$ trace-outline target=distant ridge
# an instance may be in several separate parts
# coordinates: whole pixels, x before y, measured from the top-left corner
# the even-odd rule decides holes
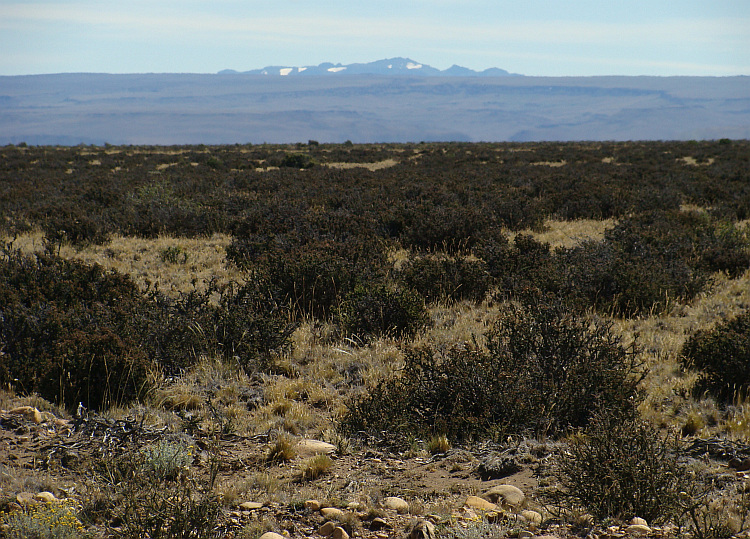
[[[263,68],[240,72],[232,69],[227,69],[217,72],[221,75],[230,75],[241,74],[278,76],[363,75],[403,75],[428,77],[433,76],[479,77],[518,76],[502,69],[496,68],[489,68],[483,71],[477,71],[456,65],[442,71],[428,65],[417,62],[408,58],[397,57],[366,63],[356,63],[345,65],[326,62],[315,66],[268,66]]]

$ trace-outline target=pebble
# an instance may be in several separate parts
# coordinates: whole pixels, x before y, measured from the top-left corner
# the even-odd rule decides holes
[[[631,525],[637,525],[648,526],[648,524],[646,520],[642,518],[638,517],[633,517],[631,521],[630,522]]]
[[[320,454],[330,454],[335,452],[336,448],[335,446],[329,443],[311,439],[302,439],[296,446],[297,454],[301,456],[311,457]]]
[[[34,493],[28,492],[21,492],[16,495],[16,501],[20,506],[25,507],[36,505],[39,503],[36,499]]]
[[[406,501],[399,497],[386,497],[383,501],[383,506],[388,509],[394,510],[400,514],[406,513],[409,509],[409,505]]]
[[[473,509],[484,511],[497,511],[500,509],[497,505],[477,496],[469,495],[464,503],[464,505]]]
[[[520,489],[514,486],[505,484],[501,484],[494,487],[488,491],[485,495],[490,501],[515,508],[520,506],[525,501],[525,495]]]
[[[529,525],[534,528],[541,526],[543,520],[542,516],[539,512],[531,510],[524,510],[519,514],[524,517]]]
[[[261,508],[265,505],[264,504],[256,502],[248,501],[247,502],[243,502],[239,507],[244,510],[249,511],[256,510]]]
[[[306,500],[304,503],[305,508],[313,512],[320,511],[321,507],[321,503],[318,500],[314,499],[309,499],[311,500]]]
[[[267,532],[262,535],[261,535],[259,539],[287,539],[287,538],[280,534],[273,532]]]
[[[411,525],[411,530],[409,534],[409,539],[436,539],[437,537],[435,526],[430,522],[424,519],[420,519],[415,522],[413,521]]]
[[[371,522],[370,525],[370,529],[373,530],[378,530],[386,528],[389,528],[390,526],[387,521],[379,517],[375,517]]]
[[[59,502],[58,498],[57,498],[51,493],[47,491],[43,491],[35,495],[34,498],[35,500],[46,503],[54,503]]]
[[[318,533],[323,536],[327,537],[331,535],[336,527],[334,523],[329,521],[324,524],[319,528]]]
[[[332,539],[349,539],[349,534],[343,528],[339,526],[340,527],[335,527],[332,533]]]
[[[328,519],[341,520],[344,516],[344,512],[340,509],[332,507],[321,508],[320,512],[324,517]]]
[[[640,534],[651,534],[651,528],[645,525],[639,524],[633,524],[628,526],[625,531],[629,533]]]

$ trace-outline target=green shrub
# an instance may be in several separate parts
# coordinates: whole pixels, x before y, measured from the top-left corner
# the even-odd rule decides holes
[[[343,428],[350,432],[390,432],[401,436],[441,434],[458,440],[476,437],[495,437],[509,433],[555,434],[586,425],[597,412],[603,409],[613,410],[623,416],[633,415],[640,396],[637,386],[644,372],[634,350],[624,348],[606,325],[596,325],[573,314],[558,301],[527,297],[524,305],[509,305],[491,330],[485,335],[486,345],[468,344],[440,352],[426,347],[406,352],[404,368],[400,375],[383,381],[368,394],[353,400],[342,422]]]
[[[98,464],[102,471],[99,479],[104,481],[105,495],[110,497],[110,524],[114,522],[118,527],[116,535],[123,538],[162,537],[186,539],[208,539],[216,536],[221,507],[215,486],[219,463],[213,457],[209,464],[208,477],[200,477],[192,473],[178,473],[174,466],[176,460],[183,461],[187,446],[166,442],[153,449],[142,451],[130,448],[114,459]]]
[[[351,292],[336,312],[336,320],[345,334],[354,336],[359,339],[365,341],[372,337],[390,335],[399,338],[407,338],[412,336],[428,324],[429,319],[423,300],[415,293],[407,289],[390,289],[382,285],[368,287],[360,285]]]
[[[600,520],[609,517],[626,520],[637,516],[656,523],[668,521],[679,514],[680,504],[679,496],[684,486],[684,469],[678,464],[676,448],[652,426],[638,419],[625,419],[612,414],[605,414],[597,417],[585,432],[572,438],[566,450],[558,454],[554,466],[554,473],[562,488],[560,499],[573,503]]]
[[[711,330],[700,331],[691,336],[683,346],[681,353],[682,362],[686,367],[699,370],[701,374],[695,388],[697,393],[708,392],[723,402],[731,403],[738,396],[743,397],[750,394],[750,312],[746,312],[720,324]]]
[[[6,515],[0,512],[0,522],[7,527],[3,536],[9,539],[76,539],[84,537],[84,528],[79,520],[73,507],[68,503],[47,503],[35,505],[27,509],[16,511]]]

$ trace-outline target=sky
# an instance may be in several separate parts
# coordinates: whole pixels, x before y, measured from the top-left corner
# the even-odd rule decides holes
[[[347,64],[402,56],[443,70],[454,64],[478,70],[496,67],[520,74],[545,76],[640,75],[685,75],[708,76],[750,75],[750,0],[512,0],[318,0],[117,0],[0,0],[0,75],[14,75],[71,72],[128,73],[214,73],[223,69],[248,70],[272,65],[303,66],[329,62]]]

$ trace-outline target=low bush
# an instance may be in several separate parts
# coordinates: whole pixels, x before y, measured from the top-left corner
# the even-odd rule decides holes
[[[487,294],[492,283],[492,279],[487,270],[485,262],[478,260],[470,260],[459,257],[454,258],[443,256],[426,256],[410,260],[401,266],[397,276],[404,286],[415,290],[429,302],[468,300],[479,302],[483,300]]]
[[[628,520],[634,517],[640,517],[654,523],[669,521],[680,513],[680,494],[684,486],[684,469],[678,464],[676,448],[673,443],[666,439],[652,426],[637,419],[624,419],[611,413],[596,417],[584,433],[572,437],[566,450],[558,454],[554,466],[554,475],[563,489],[559,492],[559,501],[569,502],[565,506],[570,507],[570,502],[599,519],[612,518]]]
[[[388,335],[398,338],[410,338],[428,324],[429,320],[423,300],[419,295],[408,289],[390,289],[383,285],[370,287],[359,285],[346,298],[341,306],[336,309],[336,320],[344,334],[352,336],[362,341],[366,341],[373,337]]]
[[[267,368],[273,352],[286,346],[294,326],[289,323],[289,314],[261,281],[251,280],[242,285],[219,286],[210,282],[203,291],[195,290],[172,299],[154,290],[144,294],[128,276],[49,254],[27,256],[16,250],[6,249],[0,255],[0,349],[4,355],[0,367],[0,382],[23,394],[37,392],[43,397],[73,410],[81,401],[90,410],[137,400],[143,395],[149,369],[156,368],[171,376],[191,366],[200,355],[213,355],[238,362],[248,373]]]
[[[3,351],[3,360],[0,364],[0,381],[13,387],[21,393],[39,392],[44,398],[73,409],[80,401],[90,408],[133,400],[142,393],[150,360],[138,341],[127,328],[145,302],[135,283],[127,276],[46,254],[30,256],[11,250],[0,255],[0,347]]]
[[[626,349],[611,332],[609,325],[594,325],[589,321],[573,314],[556,300],[527,297],[522,305],[509,305],[485,337],[485,346],[474,343],[439,352],[428,347],[406,352],[404,369],[399,376],[382,381],[368,394],[353,400],[341,424],[347,432],[390,432],[396,436],[445,434],[452,439],[495,437],[509,433],[557,434],[572,428],[585,426],[597,412],[606,408],[626,417],[633,414],[640,397],[637,386],[643,375],[642,365],[633,349]]]
[[[720,324],[711,330],[700,331],[691,336],[683,346],[681,353],[681,361],[687,368],[696,369],[701,373],[695,387],[696,393],[707,392],[726,403],[730,403],[738,397],[744,397],[750,394],[750,312],[746,312]]]
[[[110,525],[113,521],[118,528],[108,530],[122,538],[163,537],[190,539],[207,539],[215,537],[221,511],[220,499],[214,488],[219,464],[214,455],[211,459],[207,477],[199,477],[188,470],[190,460],[183,458],[186,445],[164,442],[147,451],[129,449],[115,458],[99,464],[101,471],[99,479],[105,484],[105,495],[110,497],[108,505],[111,512]],[[174,458],[187,464],[178,470],[174,466]],[[144,473],[145,469],[153,472]]]
[[[655,211],[633,216],[623,220],[606,232],[604,241],[588,241],[574,248],[561,250],[556,254],[563,294],[582,307],[592,306],[599,310],[622,316],[630,316],[648,312],[664,312],[676,301],[690,301],[708,285],[711,272],[724,271],[734,278],[750,267],[750,250],[744,234],[733,225],[715,222],[707,215],[697,212]]]

